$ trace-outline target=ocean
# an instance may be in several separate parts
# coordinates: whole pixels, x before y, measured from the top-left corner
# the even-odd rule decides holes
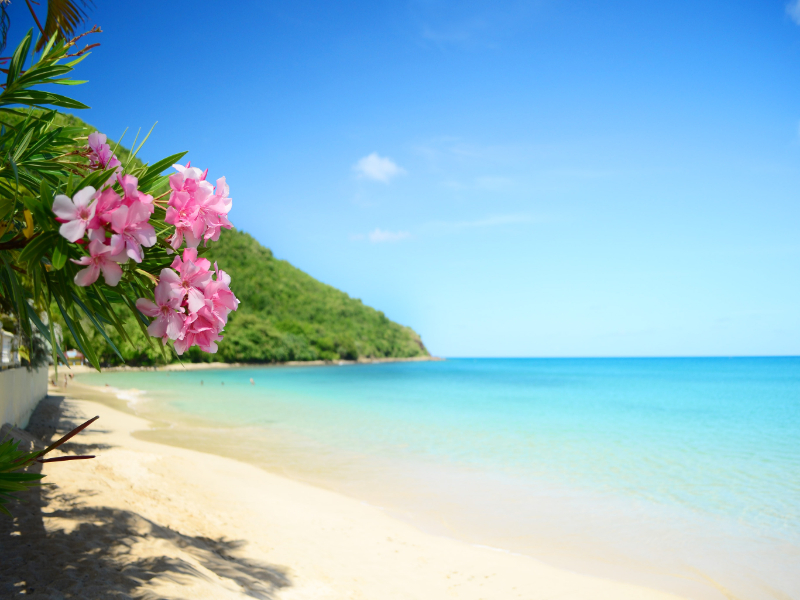
[[[800,599],[800,358],[497,359],[455,359],[437,362],[301,367],[262,367],[196,371],[123,372],[81,375],[78,382],[113,390],[138,413],[159,422],[155,430],[138,434],[143,438],[215,452],[256,463],[267,470],[320,485],[368,502],[425,530],[501,551],[525,554],[557,566],[674,591],[693,598]]]

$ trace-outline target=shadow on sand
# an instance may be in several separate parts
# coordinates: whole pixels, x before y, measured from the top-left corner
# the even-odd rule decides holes
[[[132,511],[82,505],[82,500],[89,492],[80,496],[66,496],[55,485],[36,489],[23,495],[24,501],[11,506],[14,519],[0,516],[0,598],[37,598],[46,599],[77,598],[90,600],[107,598],[153,600],[161,597],[148,590],[147,583],[155,578],[183,584],[199,578],[209,579],[208,572],[225,581],[227,587],[252,598],[273,599],[277,590],[290,584],[284,569],[250,560],[242,554],[243,542],[186,535],[153,522]],[[62,407],[63,398],[50,396],[39,404],[27,431],[46,442],[72,429],[79,422]],[[132,556],[131,547],[144,539],[156,551],[146,558]],[[89,453],[102,451],[103,447],[74,444],[65,445],[68,453]],[[44,514],[49,519],[58,519],[58,529],[48,532],[44,525]]]

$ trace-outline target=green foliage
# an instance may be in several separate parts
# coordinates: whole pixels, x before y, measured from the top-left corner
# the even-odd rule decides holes
[[[32,463],[32,454],[19,450],[19,441],[9,440],[0,443],[0,514],[12,516],[10,512],[4,505],[15,498],[11,494],[17,492],[21,492],[38,485],[44,475],[38,473],[18,472],[21,468]]]
[[[27,452],[19,449],[20,442],[10,439],[0,441],[0,514],[12,516],[10,512],[4,505],[10,501],[16,499],[12,494],[25,491],[33,487],[41,485],[39,481],[45,476],[39,473],[19,472],[36,463],[59,462],[94,458],[94,456],[65,456],[57,458],[45,459],[45,455],[57,448],[82,431],[99,417],[94,417],[74,429],[44,450]]]
[[[51,326],[41,316],[47,312],[51,324],[56,312],[71,340],[97,369],[106,350],[110,348],[120,360],[124,357],[117,343],[122,341],[135,346],[123,323],[126,319],[144,331],[144,324],[134,305],[137,298],[149,297],[155,278],[172,261],[167,251],[164,203],[159,204],[151,220],[159,236],[157,245],[149,249],[143,262],[124,264],[122,280],[116,287],[110,287],[99,281],[89,287],[77,287],[72,280],[80,267],[74,263],[88,252],[78,244],[71,244],[58,233],[59,225],[52,212],[53,198],[60,193],[71,196],[78,190],[88,187],[101,188],[113,174],[113,170],[92,172],[85,156],[87,126],[76,119],[44,109],[43,105],[71,108],[87,108],[82,104],[63,95],[32,88],[47,84],[73,85],[80,82],[64,78],[87,54],[69,54],[74,42],[51,39],[39,55],[31,51],[32,35],[30,31],[15,51],[6,71],[5,89],[0,93],[0,260],[0,305],[13,311],[25,339],[33,340],[35,329],[64,360]],[[160,174],[186,153],[175,154],[150,166],[132,158],[141,147],[141,143],[132,154],[120,151],[124,172],[138,178],[140,192],[156,195],[165,188],[168,178]],[[140,336],[153,352],[167,353],[145,336]]]

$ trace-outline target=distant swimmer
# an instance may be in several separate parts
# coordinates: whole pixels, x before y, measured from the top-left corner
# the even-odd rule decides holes
[[[204,384],[203,380],[200,381],[201,386],[205,385]]]
[[[250,381],[251,385],[254,385],[254,379],[252,378],[250,378]]]

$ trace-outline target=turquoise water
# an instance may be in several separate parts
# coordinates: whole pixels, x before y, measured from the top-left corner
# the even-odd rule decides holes
[[[459,537],[475,543],[531,555],[580,570],[655,585],[700,598],[800,598],[800,358],[695,358],[687,359],[464,359],[425,363],[236,369],[211,371],[92,374],[80,377],[81,383],[147,392],[132,405],[140,412],[172,422],[176,441],[187,431],[234,455],[236,448],[266,468],[324,485],[373,503],[432,532]]]

